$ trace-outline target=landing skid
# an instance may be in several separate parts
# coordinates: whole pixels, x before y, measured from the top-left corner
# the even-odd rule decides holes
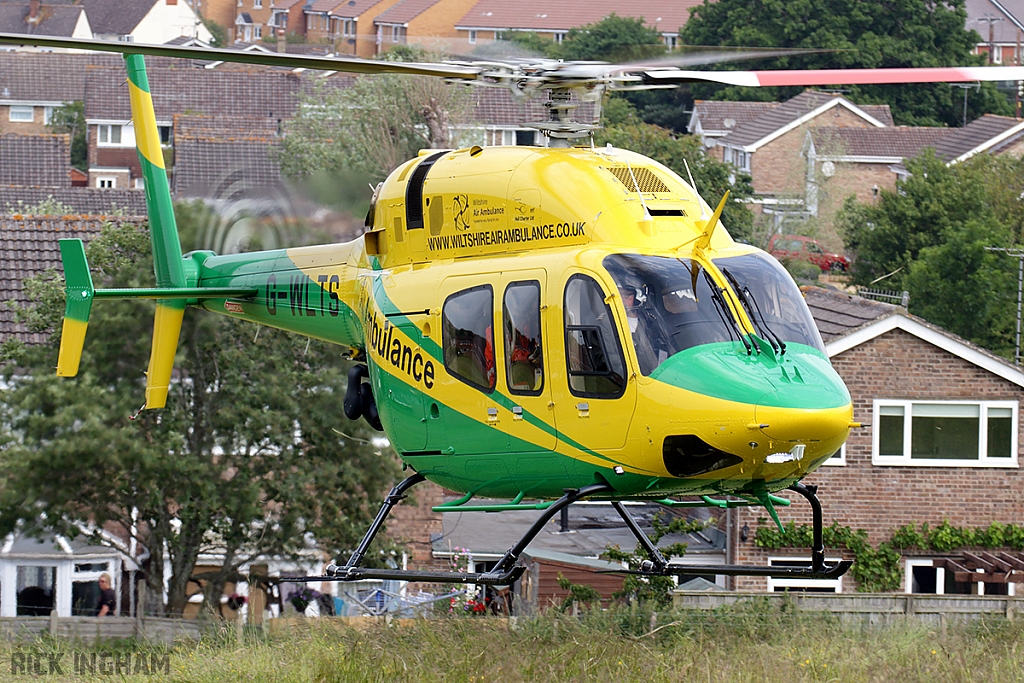
[[[852,561],[842,560],[830,565],[826,563],[823,541],[823,526],[821,505],[817,497],[817,486],[797,483],[788,488],[806,498],[812,507],[813,533],[810,567],[774,567],[735,565],[691,565],[668,562],[620,502],[611,502],[612,506],[623,519],[629,529],[639,541],[649,558],[638,570],[614,570],[602,573],[620,573],[650,577],[665,576],[700,575],[755,576],[778,578],[835,579],[843,575],[852,565]]]
[[[283,582],[329,581],[351,582],[372,579],[438,583],[496,585],[511,585],[525,573],[525,567],[516,563],[529,544],[555,515],[571,504],[589,497],[614,492],[608,483],[595,484],[576,490],[567,490],[564,495],[545,509],[537,520],[516,544],[505,553],[492,570],[482,573],[475,573],[368,568],[361,566],[369,547],[394,507],[404,499],[408,490],[426,479],[423,475],[416,473],[395,486],[387,496],[373,522],[357,548],[345,565],[329,564],[323,576],[281,578]],[[810,568],[798,567],[761,567],[738,565],[692,565],[673,563],[666,560],[621,503],[617,501],[610,502],[650,557],[638,570],[615,570],[611,572],[653,577],[658,576],[700,575],[763,576],[778,578],[834,579],[844,574],[852,565],[852,561],[841,561],[831,565],[826,564],[822,534],[822,514],[815,487],[795,483],[790,489],[804,496],[812,505],[813,525],[813,543]]]

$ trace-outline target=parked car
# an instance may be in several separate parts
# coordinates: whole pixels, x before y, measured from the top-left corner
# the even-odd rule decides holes
[[[850,261],[843,255],[829,252],[819,241],[805,236],[793,235],[774,235],[769,242],[767,251],[781,261],[786,259],[805,261],[813,263],[823,271],[844,272],[849,269]]]

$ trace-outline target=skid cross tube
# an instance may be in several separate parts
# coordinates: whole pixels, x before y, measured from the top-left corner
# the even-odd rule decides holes
[[[577,490],[566,490],[564,495],[549,506],[516,544],[505,553],[492,570],[485,573],[469,573],[367,568],[359,566],[369,545],[391,511],[405,496],[406,490],[426,479],[417,473],[395,486],[386,498],[372,525],[346,565],[331,564],[325,569],[325,576],[281,578],[288,582],[323,581],[354,581],[373,579],[491,585],[509,585],[519,579],[525,571],[525,567],[516,564],[520,556],[531,542],[551,519],[563,509],[577,501],[590,496],[612,492],[613,488],[607,483],[592,484]]]
[[[796,483],[789,488],[807,499],[812,509],[813,530],[810,568],[789,566],[775,567],[736,565],[691,565],[668,562],[620,502],[612,502],[612,506],[623,519],[650,559],[637,570],[614,570],[599,573],[620,573],[644,576],[718,575],[739,576],[760,576],[776,578],[837,579],[852,566],[852,561],[844,560],[831,565],[826,565],[823,538],[823,523],[821,506],[816,494],[817,486]]]

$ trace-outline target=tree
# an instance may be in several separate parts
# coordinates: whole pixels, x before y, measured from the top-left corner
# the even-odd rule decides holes
[[[71,166],[82,171],[86,171],[88,167],[87,152],[87,128],[84,113],[84,103],[80,100],[66,103],[62,106],[53,110],[50,121],[47,126],[53,133],[70,135],[71,144]]]
[[[723,213],[722,220],[734,239],[749,241],[753,231],[753,214],[741,201],[753,194],[750,177],[705,154],[699,140],[691,136],[677,136],[670,131],[650,124],[627,120],[597,131],[595,135],[595,146],[609,144],[643,154],[667,166],[688,181],[686,166],[688,163],[698,192],[711,205],[716,206],[727,189],[732,193]]]
[[[617,63],[624,63],[646,59],[664,54],[665,46],[656,30],[647,27],[643,18],[620,17],[613,13],[598,22],[571,29],[562,42],[559,57],[568,60],[593,60]]]
[[[376,75],[358,79],[348,88],[331,88],[322,83],[317,84],[309,96],[302,98],[297,116],[287,125],[279,156],[283,174],[293,178],[305,178],[324,172],[334,174],[354,170],[363,172],[380,181],[396,167],[416,155],[421,148],[450,148],[454,143],[450,130],[464,121],[469,112],[471,102],[466,88],[446,83],[441,79],[420,76]],[[430,55],[409,48],[389,51],[387,58],[409,61],[430,61]]]
[[[947,3],[926,3],[915,0],[898,0],[882,4],[871,0],[719,0],[697,6],[680,34],[684,44],[699,45],[825,49],[829,52],[780,58],[770,68],[795,69],[922,67],[977,65],[984,59],[971,53],[980,38],[976,32],[965,30],[966,14],[964,0],[953,0]],[[950,85],[917,85],[846,86],[849,98],[859,103],[891,104],[898,125],[960,125],[963,117],[963,91]],[[765,89],[720,88],[716,87],[694,87],[695,96],[723,99],[785,100],[797,95],[801,88]],[[969,118],[985,113],[1011,114],[1008,100],[996,91],[994,84],[986,84],[969,98]]]
[[[1024,210],[1019,199],[1024,188],[1024,161],[1009,158],[981,155],[949,167],[929,151],[906,164],[911,176],[897,183],[895,191],[882,191],[876,203],[864,204],[850,197],[837,217],[837,224],[855,258],[851,275],[854,283],[910,291],[910,311],[952,332],[1004,355],[1012,354],[1015,287],[1015,267],[1004,256],[984,250],[986,246],[1007,247],[1021,243]]]
[[[202,18],[203,25],[211,34],[211,47],[227,47],[229,44],[228,32],[226,28],[214,20],[206,18]]]
[[[181,614],[187,603],[187,589],[200,552],[216,552],[226,558],[221,569],[207,576],[206,598],[218,600],[226,580],[242,580],[237,568],[260,555],[299,557],[315,546],[337,557],[356,545],[383,491],[398,476],[395,460],[370,445],[366,428],[339,419],[348,370],[338,347],[195,310],[186,313],[176,362],[180,372],[165,409],[133,416],[142,400],[153,310],[140,302],[105,302],[95,305],[79,377],[73,380],[53,377],[58,327],[63,308],[62,283],[51,273],[25,283],[36,305],[27,316],[34,329],[51,333],[50,342],[39,347],[4,345],[6,387],[0,397],[5,438],[0,440],[0,534],[19,526],[75,535],[81,526],[114,527],[140,541],[151,555],[145,577],[152,596],[160,596],[168,580],[168,614]],[[143,227],[110,224],[87,248],[97,286],[144,286],[153,279],[148,236]]]

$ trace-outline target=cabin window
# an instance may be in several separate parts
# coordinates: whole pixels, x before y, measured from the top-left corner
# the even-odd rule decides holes
[[[511,283],[505,291],[503,309],[506,375],[509,391],[514,394],[529,395],[540,395],[544,382],[540,308],[540,284],[536,281]]]
[[[489,285],[482,285],[449,296],[445,301],[442,312],[442,329],[445,367],[450,374],[472,386],[488,393],[494,390],[496,382],[496,368],[494,354],[493,319],[493,291]]]
[[[974,402],[875,400],[873,412],[873,442],[872,463],[876,465],[898,465],[987,467],[1017,467],[1018,405],[1016,401],[982,401]]]
[[[610,398],[621,396],[625,387],[625,361],[610,309],[605,300],[605,295],[599,284],[591,276],[575,275],[570,278],[565,290],[564,309],[565,339],[570,391],[575,395],[583,397]]]

